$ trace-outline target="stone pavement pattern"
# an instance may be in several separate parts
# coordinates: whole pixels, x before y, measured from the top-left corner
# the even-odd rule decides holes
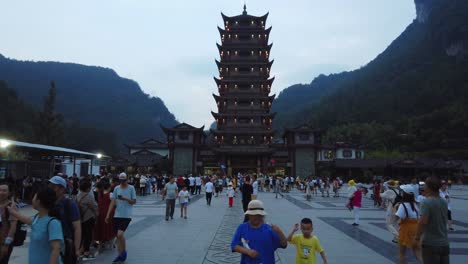
[[[233,233],[243,218],[239,193],[235,199],[235,206],[229,209],[226,194],[213,199],[211,207],[207,205],[203,194],[193,197],[188,209],[188,219],[180,218],[180,208],[176,207],[174,220],[166,222],[164,218],[166,204],[157,196],[139,197],[134,209],[134,217],[127,232],[128,263],[219,263],[224,264],[239,263],[240,258],[239,254],[230,252],[230,243]],[[385,228],[385,214],[383,210],[373,208],[373,202],[368,198],[364,198],[361,214],[361,223],[359,227],[352,227],[352,215],[344,206],[346,198],[331,198],[314,197],[310,202],[305,200],[305,195],[295,190],[281,198],[276,199],[273,193],[259,193],[259,199],[263,201],[268,214],[266,221],[280,226],[286,236],[295,223],[304,217],[310,217],[314,223],[314,232],[320,240],[330,263],[345,263],[349,264],[374,263],[384,264],[395,263],[397,259],[397,246],[391,242],[391,236]],[[453,197],[452,205],[456,231],[449,234],[451,245],[451,264],[465,264],[468,253],[468,187],[461,188],[455,185],[451,192]],[[290,244],[287,249],[277,251],[277,263],[294,263],[296,249]],[[28,256],[27,251],[28,239],[23,247],[15,248],[10,263],[21,264],[27,263]],[[86,263],[111,263],[116,254],[109,250],[97,256],[96,260]],[[416,263],[413,257],[409,255],[410,263]],[[32,215],[34,210],[26,209],[28,214]],[[317,255],[317,263],[321,263],[320,255]]]

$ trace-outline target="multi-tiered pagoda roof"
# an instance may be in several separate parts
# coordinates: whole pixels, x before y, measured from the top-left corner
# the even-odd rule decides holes
[[[271,27],[266,28],[268,13],[262,16],[248,15],[244,4],[244,12],[240,15],[231,17],[221,14],[223,19],[223,28],[218,27],[222,43],[217,45],[220,57],[216,62],[219,73],[219,78],[214,77],[218,90],[218,94],[212,94],[217,104],[218,112],[211,112],[217,123],[217,128],[210,131],[215,135],[215,142],[220,145],[220,151],[224,148],[232,150],[237,148],[242,149],[249,145],[254,145],[258,147],[268,148],[272,141],[274,132],[272,128],[272,123],[275,113],[270,112],[275,95],[270,95],[272,84],[275,78],[270,78],[270,73],[273,61],[269,59],[272,44],[268,43]]]

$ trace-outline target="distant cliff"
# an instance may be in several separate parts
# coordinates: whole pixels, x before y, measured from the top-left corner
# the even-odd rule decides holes
[[[468,129],[468,61],[467,55],[468,31],[468,0],[416,0],[417,17],[398,38],[393,41],[388,48],[365,66],[354,71],[318,77],[309,85],[288,87],[278,97],[278,105],[273,104],[273,110],[279,112],[275,125],[277,129],[287,126],[294,126],[306,122],[316,126],[329,129],[335,138],[325,137],[331,140],[357,140],[363,143],[376,142],[387,142],[384,148],[412,152],[425,152],[431,155],[468,157],[468,138],[465,133]],[[369,134],[360,136],[350,130],[363,131],[362,127],[368,130]]]

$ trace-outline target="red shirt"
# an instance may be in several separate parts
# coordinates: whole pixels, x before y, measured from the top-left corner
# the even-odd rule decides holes
[[[362,192],[361,190],[357,190],[354,194],[354,196],[352,200],[352,206],[355,207],[360,207],[358,208],[362,207]]]

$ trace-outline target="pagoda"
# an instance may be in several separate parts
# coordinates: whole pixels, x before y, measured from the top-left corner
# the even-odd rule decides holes
[[[217,45],[221,59],[216,61],[219,73],[219,78],[214,77],[218,90],[218,95],[213,94],[218,109],[218,113],[212,112],[217,125],[216,129],[210,130],[218,147],[214,150],[221,155],[221,162],[226,164],[229,172],[248,169],[253,170],[259,173],[264,171],[268,158],[272,151],[270,145],[273,139],[274,132],[272,128],[272,123],[275,113],[270,112],[275,95],[270,95],[271,88],[274,78],[270,78],[270,73],[273,62],[269,60],[270,52],[272,45],[268,43],[271,27],[266,28],[266,22],[268,14],[259,17],[247,14],[245,3],[242,15],[230,17],[221,13],[225,28],[218,27],[222,43]]]

